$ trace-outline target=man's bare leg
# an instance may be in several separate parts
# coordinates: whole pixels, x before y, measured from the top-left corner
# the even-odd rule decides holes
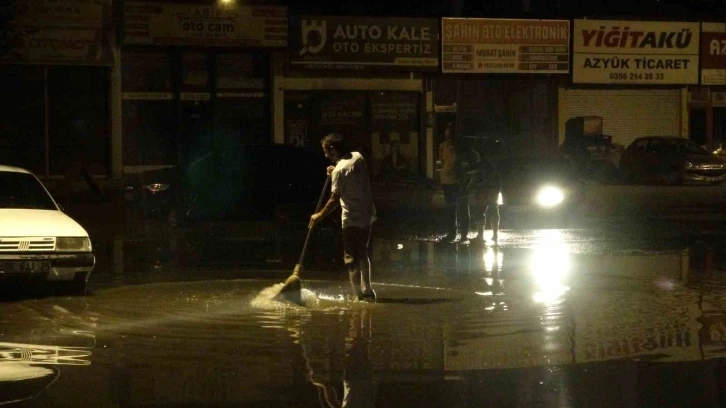
[[[499,205],[495,205],[493,206],[492,215],[490,216],[490,220],[493,232],[492,240],[497,242],[498,238],[498,234],[500,221]]]
[[[359,299],[361,298],[363,293],[361,289],[361,274],[360,267],[352,265],[349,268],[349,278],[354,296],[355,296]]]
[[[362,292],[367,294],[372,292],[371,279],[371,267],[370,260],[367,254],[360,260],[361,282],[361,286]]]

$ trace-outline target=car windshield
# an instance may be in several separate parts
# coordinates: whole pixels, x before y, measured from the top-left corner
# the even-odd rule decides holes
[[[674,153],[679,155],[686,154],[692,154],[705,155],[710,154],[704,148],[692,141],[683,139],[679,140],[665,139],[663,140],[658,140],[657,144],[661,145],[664,153]],[[657,143],[655,141],[650,143]]]
[[[57,210],[57,208],[47,192],[36,178],[32,174],[13,172],[0,172],[0,203],[0,208],[19,208],[28,209]]]

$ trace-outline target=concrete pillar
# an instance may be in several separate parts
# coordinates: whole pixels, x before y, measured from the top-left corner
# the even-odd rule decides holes
[[[557,116],[558,138],[558,146],[564,142],[566,131],[566,121],[564,105],[565,103],[565,87],[558,87],[557,106]]]
[[[435,116],[434,109],[433,86],[429,85],[431,80],[429,80],[425,90],[425,113],[426,117],[425,124],[426,168],[426,177],[430,179],[434,179],[434,172],[435,168],[434,161],[435,156],[434,131],[435,122],[434,117]]]
[[[681,121],[680,119],[681,129],[680,136],[685,138],[689,138],[689,113],[688,90],[687,86],[680,89],[680,93]]]
[[[114,59],[114,64],[111,69],[109,94],[111,130],[111,177],[116,180],[123,178],[123,154],[122,147],[123,143],[122,130],[122,86],[121,51],[119,47],[113,47]]]
[[[284,125],[284,62],[285,60],[283,52],[276,50],[270,51],[270,60],[271,80],[270,93],[271,103],[273,139],[274,143],[281,144],[285,144]]]

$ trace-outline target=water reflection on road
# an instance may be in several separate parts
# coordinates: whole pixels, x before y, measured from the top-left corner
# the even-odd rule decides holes
[[[264,241],[226,243],[237,252],[249,253],[242,266],[234,255],[220,256],[201,267],[185,265],[190,259],[201,259],[182,238],[158,253],[148,244],[145,259],[141,247],[119,239],[101,248],[101,266],[89,297],[33,299],[0,303],[0,395],[16,391],[15,399],[30,398],[31,406],[107,406],[235,404],[242,406],[341,406],[346,399],[353,406],[600,406],[718,406],[726,371],[726,280],[714,261],[714,248],[705,246],[662,245],[665,249],[603,239],[581,231],[545,230],[502,234],[502,246],[455,246],[423,241],[376,240],[372,254],[379,300],[375,303],[355,302],[343,296],[348,290],[344,274],[325,267],[326,257],[319,257],[303,278],[306,307],[263,300],[259,295],[291,271],[285,258],[270,262],[277,249]]]

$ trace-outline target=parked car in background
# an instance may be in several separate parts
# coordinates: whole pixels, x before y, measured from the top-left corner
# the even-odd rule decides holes
[[[23,283],[28,282],[53,282],[69,287],[75,291],[85,291],[87,281],[96,264],[89,236],[85,229],[62,211],[39,179],[28,170],[6,166],[0,166],[0,236],[0,280]]]
[[[652,182],[676,185],[690,183],[708,183],[716,185],[721,184],[726,177],[726,167],[724,162],[717,156],[690,140],[678,137],[642,137],[635,140],[627,147],[622,156],[620,163],[620,168],[626,180],[633,182]]]
[[[196,157],[189,157],[182,166],[129,175],[126,179],[125,198],[131,205],[147,216],[157,215],[172,222],[265,220],[277,217],[305,217],[301,222],[307,222],[319,197],[326,178],[325,170],[329,163],[320,152],[289,145],[272,144],[268,145],[239,145],[219,151],[207,151]]]

